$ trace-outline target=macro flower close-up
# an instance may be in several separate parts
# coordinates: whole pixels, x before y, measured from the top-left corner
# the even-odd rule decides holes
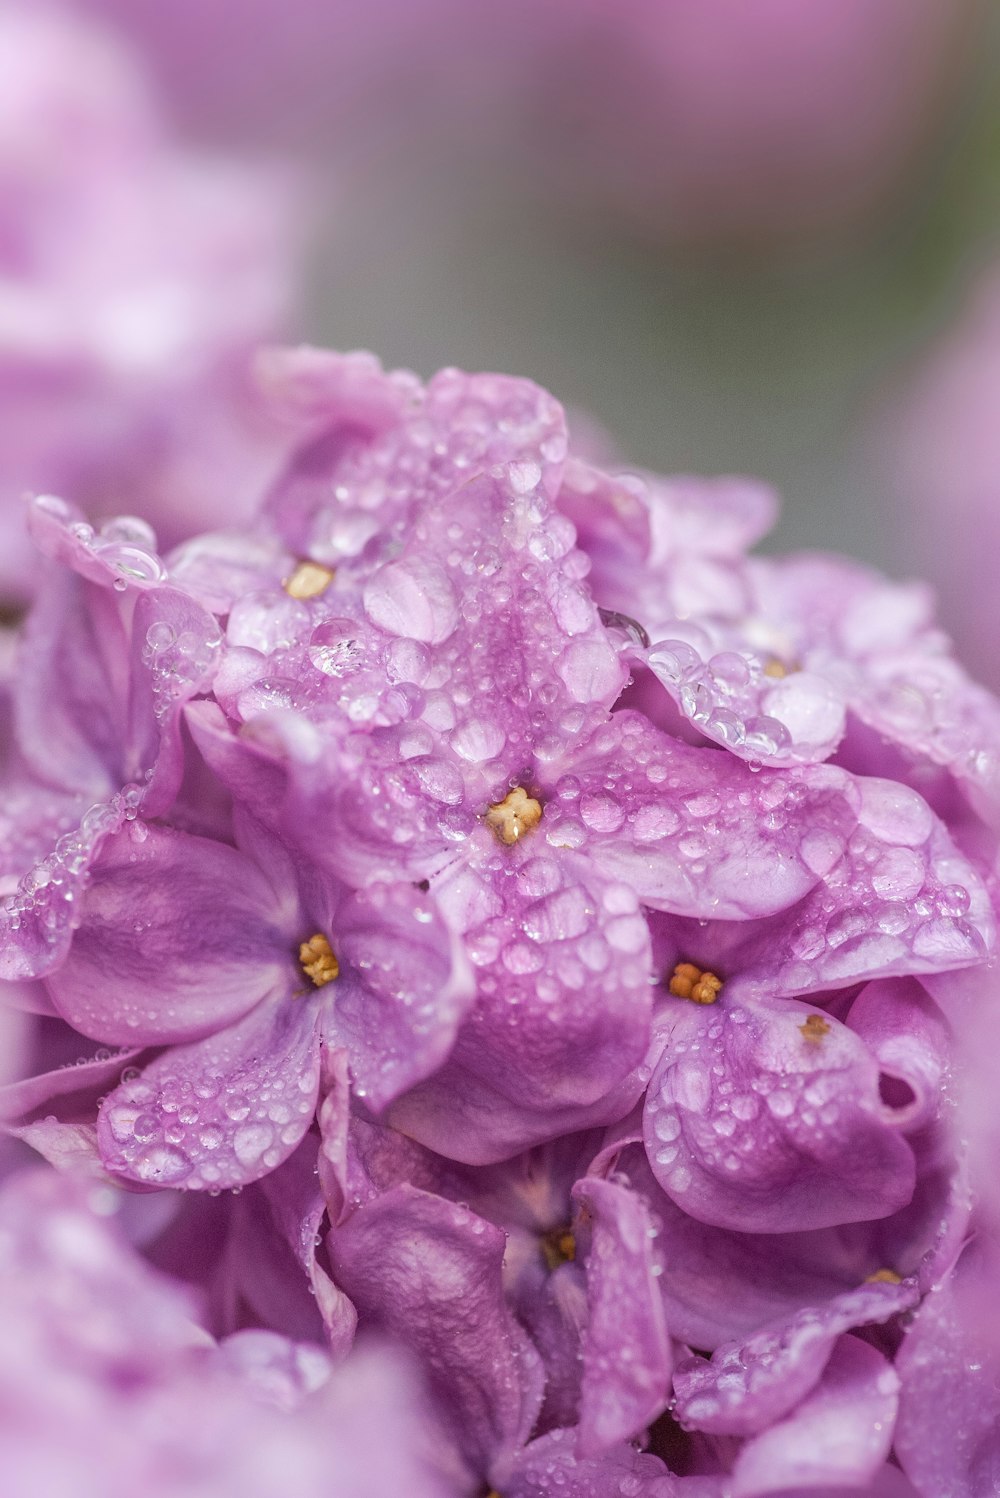
[[[906,376],[950,266],[936,224],[987,217],[989,85],[1000,79],[1000,38],[981,5],[818,4],[810,19],[776,0],[654,7],[431,3],[197,7],[0,1],[0,527],[0,1035],[0,1494],[13,1498],[835,1498],[987,1498],[1000,1492],[1000,976],[1000,699],[996,698],[989,440],[962,466],[951,429],[985,431],[957,334],[958,374]],[[963,494],[957,545],[978,514],[977,594],[956,608],[951,558],[908,578],[911,534],[945,537]],[[813,296],[848,308],[834,337]]]

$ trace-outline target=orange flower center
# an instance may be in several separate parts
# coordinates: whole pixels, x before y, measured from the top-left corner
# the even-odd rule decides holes
[[[668,985],[670,994],[700,1004],[710,1004],[715,1002],[723,985],[721,979],[711,971],[701,969],[691,962],[681,962],[676,965]]]
[[[318,932],[299,946],[299,961],[304,973],[317,988],[321,987],[334,980],[339,976],[339,963],[326,936]]]

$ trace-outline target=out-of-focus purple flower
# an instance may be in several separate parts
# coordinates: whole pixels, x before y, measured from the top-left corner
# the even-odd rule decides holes
[[[56,491],[97,517],[139,509],[172,542],[206,522],[248,515],[282,450],[282,433],[270,424],[249,380],[247,363],[253,344],[285,327],[292,299],[291,271],[299,230],[291,180],[281,171],[182,155],[170,144],[136,63],[102,30],[63,11],[8,1],[0,10],[0,394],[5,416],[0,495],[3,535],[2,592],[9,602],[29,595],[34,571],[21,520],[25,492]]]
[[[541,171],[550,198],[601,205],[630,226],[685,237],[763,239],[844,232],[891,193],[938,114],[959,69],[976,0],[944,6],[925,0],[758,0],[750,6],[735,0],[552,0],[463,6],[454,0],[384,0],[328,6],[305,0],[279,10],[267,0],[219,5],[209,18],[195,0],[164,7],[151,0],[90,0],[89,9],[113,14],[154,58],[178,104],[199,127],[231,138],[292,138],[356,157],[359,142],[399,141],[413,130],[452,151],[501,153],[532,175]],[[271,71],[266,98],[257,85],[264,58]]]
[[[981,274],[969,290],[955,321],[895,394],[890,408],[883,410],[875,436],[899,507],[907,513],[913,556],[941,590],[943,614],[954,631],[972,670],[993,689],[1000,683],[1000,663],[996,645],[1000,622],[992,563],[1000,543],[1000,449],[995,414],[1000,385],[1000,277],[995,268]]]
[[[326,1494],[331,1488],[376,1498],[394,1491],[415,1492],[422,1498],[445,1498],[457,1491],[437,1470],[429,1416],[403,1368],[375,1351],[352,1358],[350,1370],[330,1375],[330,1360],[319,1347],[293,1343],[273,1333],[247,1330],[216,1344],[199,1326],[193,1297],[142,1263],[118,1236],[111,1223],[119,1198],[110,1188],[51,1173],[29,1172],[7,1182],[0,1202],[0,1258],[3,1263],[0,1474],[5,1491],[57,1498],[71,1492],[83,1498],[118,1498],[138,1491],[159,1498],[219,1495]]]
[[[942,1498],[983,1498],[995,1491],[1000,1475],[1000,1347],[995,1291],[999,1266],[996,1239],[982,1234],[967,1246],[952,1271],[935,1284],[921,1306],[897,1360],[902,1384],[897,1446],[900,1463],[921,1495],[940,1494]]]

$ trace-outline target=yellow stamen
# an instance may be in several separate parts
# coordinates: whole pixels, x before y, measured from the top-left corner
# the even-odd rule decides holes
[[[888,1268],[882,1268],[865,1278],[864,1283],[882,1283],[897,1284],[901,1283],[902,1277],[894,1271]]]
[[[541,1250],[550,1273],[564,1263],[576,1261],[576,1246],[574,1234],[568,1227],[563,1226],[549,1231],[541,1238]]]
[[[789,674],[789,667],[777,657],[770,657],[765,663],[763,667],[763,674],[769,678],[778,679],[782,679]]]
[[[830,1025],[824,1017],[814,1013],[808,1015],[804,1023],[798,1027],[805,1040],[818,1045],[830,1031]]]
[[[723,985],[721,979],[709,970],[702,970],[689,961],[676,964],[669,982],[669,992],[673,995],[700,1004],[710,1004],[715,1002]]]
[[[316,562],[306,560],[298,563],[290,576],[283,581],[283,586],[287,594],[294,599],[307,600],[320,596],[334,579],[334,570]]]
[[[503,844],[512,845],[537,826],[542,816],[542,804],[529,795],[523,787],[517,786],[507,793],[502,801],[492,804],[487,810],[484,820]]]
[[[318,932],[299,946],[299,961],[304,973],[317,988],[321,987],[334,980],[339,976],[339,963],[326,936]]]

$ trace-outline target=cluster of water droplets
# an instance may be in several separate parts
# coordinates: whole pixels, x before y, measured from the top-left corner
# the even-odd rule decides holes
[[[755,764],[778,766],[818,761],[827,757],[836,747],[844,731],[845,707],[838,689],[823,676],[796,668],[786,669],[782,663],[744,648],[714,651],[706,635],[699,650],[691,638],[704,633],[689,625],[684,639],[663,639],[652,645],[645,660],[678,705],[684,716],[708,738]]]
[[[91,806],[71,829],[61,833],[51,850],[24,874],[14,892],[4,897],[1,904],[3,929],[17,935],[13,947],[17,952],[30,953],[35,970],[46,965],[60,953],[82,917],[81,905],[91,867],[106,837],[136,818],[142,803],[145,787],[129,784],[106,802]]]
[[[182,1056],[175,1065],[160,1066],[154,1075],[127,1071],[102,1108],[103,1153],[106,1166],[151,1185],[213,1190],[236,1186],[277,1166],[301,1138],[313,1117],[317,1086],[317,1062],[279,1055],[261,1058],[256,1069],[236,1065],[185,1069]]]
[[[221,636],[216,629],[180,628],[165,618],[156,620],[147,627],[141,654],[142,662],[149,672],[155,718],[162,724],[172,717],[179,702],[186,700],[207,683],[212,675],[219,656]]]
[[[515,483],[528,490],[542,479],[542,464],[561,464],[566,454],[566,434],[561,409],[553,399],[527,382],[445,369],[439,372],[423,390],[414,380],[409,387],[409,399],[398,420],[374,436],[352,444],[340,444],[326,500],[315,507],[308,544],[310,554],[325,563],[356,556],[376,533],[388,534],[399,517],[451,493],[474,474],[509,464]]]
[[[91,575],[110,575],[115,591],[124,592],[133,584],[152,585],[166,581],[167,569],[158,554],[155,533],[147,523],[138,517],[115,517],[97,528],[79,516],[72,506],[54,496],[42,495],[34,499],[33,506],[39,521],[53,523],[64,531],[78,549],[77,569]]]
[[[799,1009],[756,1013],[737,1005],[715,1008],[670,1040],[669,1063],[661,1069],[646,1099],[646,1137],[650,1162],[663,1188],[682,1207],[696,1175],[702,1192],[706,1176],[717,1179],[724,1189],[756,1190],[772,1181],[782,1187],[800,1140],[817,1157],[835,1146],[858,1106],[865,1106],[859,1091],[860,1078],[851,1072],[849,1055],[830,1033],[814,1041],[801,1032],[803,1017]]]
[[[921,797],[905,786],[875,779],[864,784],[860,817],[836,858],[822,860],[822,879],[782,931],[779,979],[787,992],[813,987],[817,963],[830,985],[860,976],[937,970],[962,966],[982,956],[991,940],[992,920],[982,887],[965,860],[960,858]]]

